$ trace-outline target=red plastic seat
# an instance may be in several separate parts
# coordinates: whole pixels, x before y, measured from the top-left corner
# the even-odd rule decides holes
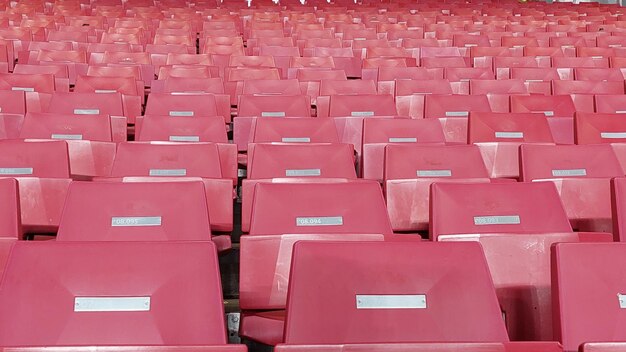
[[[97,115],[124,116],[124,112],[122,95],[118,93],[103,94],[95,93],[77,93],[79,92],[65,93],[58,92],[53,94],[47,107],[42,107],[41,111],[32,111],[35,112],[43,112],[78,115]]]
[[[192,143],[136,142],[134,143],[119,143],[111,174],[112,178],[122,178],[135,177],[152,179],[156,182],[195,179],[201,179],[205,184],[208,205],[212,229],[216,231],[232,231],[232,193],[233,181],[236,177],[236,163],[235,148],[229,145],[206,143]]]
[[[135,138],[138,141],[158,141],[181,142],[199,142],[228,143],[227,133],[223,117],[192,116],[188,117],[183,116],[174,118],[167,116],[152,116],[148,115],[143,117],[138,125]]]
[[[55,93],[55,77],[51,74],[34,74],[0,73],[0,89],[5,90],[45,93]]]
[[[519,148],[520,144],[537,143],[551,144],[554,142],[551,130],[547,118],[539,116],[528,116],[528,114],[502,113],[472,113],[469,118],[468,131],[468,142],[479,146],[491,178],[519,178]]]
[[[576,144],[591,144],[614,143],[626,143],[626,122],[621,114],[593,113],[587,113],[577,112],[575,119],[575,130]]]
[[[287,80],[247,80],[243,82],[242,95],[298,95],[302,94],[299,82],[297,79],[289,79]]]
[[[24,115],[26,111],[26,95],[24,91],[0,90],[0,113],[7,114],[15,114]]]
[[[553,57],[552,60],[552,67],[559,68],[575,68],[579,67],[598,68],[608,68],[610,67],[608,58],[584,57]]]
[[[309,97],[301,95],[291,96],[271,96],[249,95],[242,95],[239,99],[238,110],[237,117],[310,117],[310,101]]]
[[[437,240],[444,235],[479,234],[527,234],[550,233],[571,233],[571,227],[564,209],[554,185],[546,182],[523,183],[507,182],[505,183],[475,184],[465,184],[437,183],[432,186],[431,194],[430,235],[431,239]]]
[[[284,320],[290,265],[284,265],[291,262],[291,254],[294,244],[299,240],[316,241],[380,241],[384,239],[383,235],[365,234],[304,234],[298,235],[243,236],[241,240],[240,289],[240,306],[243,311],[240,332],[241,336],[269,345],[274,345],[283,342]]]
[[[0,174],[5,177],[15,178],[18,180],[20,201],[21,221],[25,232],[34,233],[47,233],[56,231],[64,204],[67,188],[71,182],[67,143],[63,141],[38,141],[4,140],[0,142]]]
[[[384,158],[384,185],[388,212],[394,231],[422,231],[428,229],[429,213],[429,192],[431,184],[435,182],[489,182],[488,174],[478,147],[465,145],[459,146],[435,146],[390,144],[386,146]]]
[[[622,311],[622,288],[624,284],[621,269],[624,259],[625,244],[619,243],[600,243],[568,244],[557,244],[553,250],[552,263],[553,286],[555,330],[555,334],[564,347],[564,351],[578,351],[581,344],[594,341],[601,342],[618,342],[624,340],[622,325],[620,318]],[[618,351],[620,347],[619,343],[616,350],[609,344],[606,349],[592,349],[590,345],[585,351]]]
[[[89,182],[75,182],[70,186],[56,241],[184,241],[211,241],[211,235],[205,190],[202,182],[162,182],[155,188],[153,183]],[[185,198],[176,196],[185,193]]]
[[[250,134],[252,143],[338,143],[339,141],[336,127],[334,122],[330,119],[287,118],[283,119],[265,119],[261,118],[254,121],[253,128]]]
[[[572,117],[577,110],[571,97],[566,95],[558,96],[539,96],[535,95],[529,96],[519,96],[515,95],[511,97],[511,112],[524,113],[540,113],[547,117]]]
[[[295,234],[343,234],[368,233],[388,235],[392,232],[380,187],[377,182],[351,180],[353,181],[326,181],[306,183],[258,183],[255,188],[250,227],[250,235]]]
[[[148,96],[145,111],[145,115],[157,115],[174,117],[179,116],[218,116],[216,98],[210,94],[195,94],[175,95],[160,93],[153,93]]]
[[[362,178],[376,180],[382,183],[384,170],[385,148],[390,143],[412,143],[445,144],[445,136],[441,125],[438,120],[430,119],[398,119],[381,118],[377,119],[363,119],[362,151],[359,153],[363,156],[360,165]]]
[[[508,339],[487,265],[480,246],[474,243],[422,243],[417,241],[397,242],[302,242],[294,245],[285,326],[285,344],[311,344],[420,342],[454,342],[463,341],[486,342],[504,342]],[[472,303],[461,300],[455,288],[460,284],[464,289],[464,296]],[[352,324],[342,324],[338,315],[350,320]],[[442,331],[441,324],[447,326]],[[456,308],[449,310],[451,304]]]
[[[129,242],[87,243],[57,243],[47,241],[38,243],[28,242],[16,243],[7,266],[0,295],[0,309],[13,318],[13,323],[3,319],[0,323],[0,345],[9,346],[127,345],[198,345],[227,344],[223,318],[223,306],[216,250],[210,242],[182,243],[133,243]],[[45,333],[35,335],[18,328],[25,324]],[[183,311],[186,319],[172,319]],[[56,314],[49,316],[50,304],[55,308]],[[172,311],[169,307],[174,304],[179,309]],[[91,273],[89,281],[85,279],[86,273]],[[26,272],[31,279],[23,280]],[[47,299],[41,299],[42,293]]]
[[[349,116],[356,117],[387,116],[393,116],[398,115],[392,95],[334,95],[330,97],[329,110],[329,116],[332,117]]]
[[[469,90],[472,95],[486,95],[489,100],[492,111],[497,112],[510,112],[509,100],[511,95],[527,95],[529,92],[529,88],[524,80],[516,79],[504,79],[502,80],[471,80],[469,84]],[[549,95],[550,93],[549,85],[546,85],[545,95]]]
[[[594,97],[595,101],[595,111],[599,113],[604,113],[619,114],[626,113],[626,97],[621,94],[619,95],[598,95]]]
[[[583,81],[612,81],[621,82],[625,79],[620,69],[614,68],[575,68],[574,72],[576,80]]]
[[[576,145],[570,146],[562,145],[558,146],[540,145],[522,145],[520,149],[520,165],[521,177],[522,181],[549,180],[556,184],[572,226],[579,231],[594,231],[611,232],[610,185],[610,179],[623,174],[619,161],[610,145]]]

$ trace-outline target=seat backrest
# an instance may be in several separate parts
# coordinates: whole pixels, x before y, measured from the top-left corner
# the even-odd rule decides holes
[[[336,233],[360,233],[391,234],[392,232],[381,189],[376,181],[328,181],[301,183],[259,183],[255,187],[250,229],[250,235],[292,234],[313,233],[317,234]]]
[[[492,142],[508,142],[531,143],[553,143],[553,137],[546,117],[541,116],[537,116],[521,113],[484,113],[479,112],[470,114],[468,126],[468,135],[469,143]]]
[[[110,142],[112,141],[111,119],[107,116],[97,115],[87,115],[79,117],[73,115],[45,113],[26,113],[20,132],[20,138],[27,139],[48,139],[71,140],[84,140]]]
[[[396,116],[397,112],[393,96],[389,95],[334,95],[330,97],[330,106],[329,117],[351,117],[386,116]]]
[[[428,178],[440,178],[444,179],[453,178],[489,178],[482,156],[478,147],[473,145],[443,146],[406,145],[392,144],[386,147],[385,155],[384,180]]]
[[[174,118],[167,116],[151,116],[147,115],[143,118],[140,131],[136,133],[136,141],[159,141],[182,142],[199,142],[228,143],[227,131],[225,125],[224,118],[220,116],[211,117],[201,116],[182,116]]]
[[[470,112],[491,112],[491,108],[486,95],[470,95],[466,96],[460,95],[427,95],[425,98],[425,110],[424,117],[429,118],[461,117],[465,117],[469,116]]]
[[[54,75],[50,74],[36,74],[0,73],[0,89],[7,90],[44,93],[54,93],[55,87]]]
[[[555,338],[560,341],[566,351],[576,351],[583,342],[600,341],[604,342],[621,341],[626,339],[624,323],[621,318],[625,304],[624,292],[625,278],[621,269],[626,263],[626,244],[620,243],[562,243],[555,246],[552,253],[552,290],[554,305]]]
[[[336,126],[332,119],[294,118],[280,118],[276,119],[270,118],[256,118],[254,124],[254,130],[251,143],[271,143],[275,142],[288,143],[339,143],[339,138]]]
[[[219,151],[217,145],[212,143],[182,143],[138,142],[127,142],[118,144],[111,174],[112,177],[124,177],[135,176],[139,177],[152,176],[190,177],[223,178],[221,167]]]
[[[148,96],[145,111],[145,115],[157,115],[177,117],[178,116],[217,116],[217,106],[214,95],[208,94],[195,94],[175,95],[167,94],[153,93]]]
[[[443,342],[465,341],[484,342],[503,342],[508,340],[494,288],[485,258],[479,245],[475,243],[368,242],[302,242],[296,243],[293,253],[285,329],[285,344],[302,344],[424,342],[438,341]],[[459,295],[458,286],[464,287],[463,295]]]
[[[144,92],[138,92],[136,80],[131,77],[97,77],[80,75],[77,76],[74,88],[74,92],[93,93],[113,93],[118,92],[125,95],[132,95],[134,96],[142,94]]]
[[[522,180],[529,181],[541,179],[594,177],[595,178],[609,178],[623,176],[623,172],[619,162],[611,146],[607,144],[597,144],[595,145],[522,145],[520,149],[520,173]]]
[[[223,319],[223,305],[216,249],[211,241],[189,243],[125,242],[110,242],[88,243],[43,241],[45,242],[19,242],[15,244],[6,269],[0,292],[0,311],[13,318],[0,320],[0,344],[4,346],[138,345],[207,345],[227,343]],[[19,327],[30,326],[40,333],[34,334]]]
[[[96,93],[87,93],[73,92],[69,93],[63,92],[57,92],[52,95],[48,109],[44,112],[68,114],[81,115],[101,115],[124,116],[122,97],[119,93],[102,94]]]
[[[346,95],[369,94],[377,94],[376,83],[372,80],[322,80],[320,84],[320,95],[325,96],[345,94]]]
[[[301,178],[321,177],[326,178],[356,178],[354,162],[354,147],[349,144],[313,144],[304,143],[292,144],[259,144],[251,145],[248,152],[248,179],[266,179],[290,177]]]
[[[614,143],[622,143],[626,142],[626,120],[624,120],[622,114],[600,113],[589,113],[577,112],[575,118],[575,140],[576,144],[591,144]]]
[[[92,182],[74,182],[70,185],[60,223],[56,241],[141,241],[186,240],[209,241],[211,237],[205,190],[201,181],[195,182],[162,182],[156,188],[154,183]]]
[[[506,80],[470,80],[470,93],[474,95],[487,94],[528,94],[528,89],[525,85],[523,80],[517,79],[510,79]]]
[[[0,176],[11,177],[30,177],[53,178],[69,178],[70,173],[69,166],[69,162],[68,147],[66,141],[34,141],[12,140],[2,140],[0,143]]]
[[[440,122],[434,119],[399,119],[378,118],[374,119],[363,119],[363,144],[378,143],[445,143],[445,136]]]
[[[430,236],[435,241],[440,235],[461,234],[514,233],[540,233],[571,232],[571,226],[554,184],[549,182],[523,183],[506,182],[506,183],[448,184],[440,183],[433,184],[431,191]]]
[[[576,111],[572,98],[568,95],[550,96],[530,95],[532,96],[513,95],[510,99],[511,112],[518,113],[525,113],[527,112],[543,114],[547,117],[572,117]]]
[[[239,99],[238,108],[238,117],[311,117],[311,109],[310,98],[304,95],[286,96],[272,96],[250,95],[241,95]]]

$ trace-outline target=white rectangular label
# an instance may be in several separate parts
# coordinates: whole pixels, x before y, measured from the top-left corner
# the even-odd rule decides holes
[[[417,176],[420,177],[451,177],[452,175],[452,171],[450,170],[417,170]]]
[[[620,114],[626,114],[626,110],[616,110],[615,113]]]
[[[100,114],[100,110],[98,109],[74,109],[74,114],[79,115],[96,115]]]
[[[32,175],[33,173],[33,168],[0,168],[0,175]]]
[[[620,294],[616,295],[618,296],[619,305],[621,309],[625,309],[626,307],[626,295],[624,294]]]
[[[543,111],[543,114],[548,117],[554,116],[554,111]]]
[[[336,216],[334,217],[296,217],[296,226],[343,226],[343,216]]]
[[[309,137],[284,137],[280,140],[284,143],[308,143],[311,141]]]
[[[469,112],[467,111],[446,111],[445,114],[446,117],[467,117],[469,114]]]
[[[261,116],[264,117],[284,117],[286,116],[285,112],[261,112]]]
[[[495,138],[511,138],[520,139],[524,138],[524,136],[523,132],[495,132]]]
[[[150,226],[161,226],[162,218],[159,216],[150,216],[148,217],[112,217],[111,224],[112,227],[129,227]]]
[[[14,91],[15,91],[34,92],[34,88],[30,87],[12,87],[11,89]]]
[[[387,140],[391,143],[412,143],[417,142],[417,138],[411,137],[391,137]]]
[[[169,111],[169,116],[174,117],[179,117],[184,116],[188,117],[190,116],[194,116],[194,111]]]
[[[507,215],[505,216],[478,216],[474,217],[474,225],[505,225],[520,224],[520,217],[517,215]]]
[[[356,308],[359,309],[427,309],[426,295],[422,294],[418,294],[416,295],[356,295]]]
[[[83,135],[81,134],[52,134],[51,137],[51,139],[67,140],[81,140],[83,139]]]
[[[102,94],[107,94],[114,93],[118,92],[116,90],[102,89],[97,89],[96,88],[95,93]]]
[[[150,311],[151,297],[75,297],[74,304],[74,312],[121,312],[144,311]]]
[[[319,169],[293,169],[289,170],[285,170],[285,175],[288,177],[311,176],[320,176],[321,174],[321,170]]]
[[[615,139],[626,138],[626,132],[601,132],[601,138],[606,139]]]
[[[184,169],[150,169],[149,174],[149,176],[186,176],[188,170]]]
[[[525,82],[530,83],[536,83],[543,82],[543,80],[539,79],[529,79],[525,80]]]
[[[587,174],[586,169],[556,169],[552,170],[552,176],[556,177],[571,176],[586,176]]]
[[[200,140],[199,136],[169,136],[169,141],[188,142],[199,142]]]
[[[372,111],[352,111],[351,114],[352,117],[359,117],[370,116],[374,116],[374,112]]]

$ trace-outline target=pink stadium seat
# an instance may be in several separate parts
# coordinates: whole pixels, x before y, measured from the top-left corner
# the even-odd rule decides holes
[[[47,233],[56,231],[58,225],[70,180],[70,173],[67,142],[63,141],[38,141],[4,140],[0,142],[0,172],[3,176],[17,179],[20,190],[19,194],[20,198],[21,220],[25,232]]]
[[[619,269],[623,262],[625,245],[621,243],[600,243],[568,244],[564,243],[556,245],[553,250],[552,263],[552,281],[554,302],[555,336],[563,345],[565,351],[578,351],[580,345],[587,342],[618,342],[624,340],[623,330],[619,328],[622,323],[619,318],[621,314],[623,277]],[[597,351],[618,351],[620,347],[618,343],[617,348],[597,349]],[[584,351],[595,351],[590,347]]]
[[[550,233],[571,233],[571,227],[554,185],[548,182],[522,183],[506,182],[508,183],[476,184],[434,184],[431,192],[430,239],[437,240],[444,235],[477,234],[527,234]],[[453,222],[449,214],[455,214]]]
[[[47,108],[42,106],[41,110],[29,111],[36,112],[43,112],[78,115],[97,115],[124,116],[122,95],[118,93],[103,94],[95,93],[80,93],[76,92],[68,93],[62,93],[58,92],[52,95]]]
[[[573,228],[582,231],[611,232],[610,183],[611,178],[624,175],[618,160],[610,145],[576,145],[572,146],[522,145],[520,149],[520,165],[521,177],[522,181],[549,180],[556,184]]]
[[[626,97],[621,94],[619,95],[599,95],[595,96],[595,111],[599,113],[604,113],[619,114],[626,113]]]
[[[330,119],[286,118],[282,119],[261,118],[254,120],[250,141],[253,143],[339,143],[337,131],[335,123]]]
[[[621,82],[625,79],[620,69],[614,68],[575,68],[574,72],[576,80],[583,81],[611,81]]]
[[[142,118],[136,131],[135,139],[138,141],[159,141],[182,142],[199,142],[228,143],[227,133],[223,117],[191,116],[182,116],[174,118],[167,116],[161,116],[157,115],[153,116],[147,115]]]
[[[375,180],[382,182],[383,178],[385,158],[385,149],[388,144],[395,143],[408,143],[445,144],[445,138],[441,124],[436,119],[397,119],[382,118],[378,119],[363,119],[362,149],[361,153],[362,157],[360,164],[361,173],[363,178]]]
[[[241,190],[242,206],[242,231],[248,232],[250,227],[250,221],[254,199],[254,191],[257,184],[261,182],[270,182],[274,179],[289,179],[284,182],[304,182],[333,178],[348,179],[356,179],[356,175],[354,163],[354,149],[352,145],[346,144],[324,144],[291,143],[287,144],[252,144],[248,150],[247,179],[242,182]]]
[[[626,196],[626,179],[619,177],[612,180],[612,208],[613,230],[614,240],[617,242],[622,242],[626,241],[626,225],[624,215],[624,200]]]
[[[469,81],[469,90],[472,95],[486,95],[489,100],[492,111],[497,112],[510,112],[509,100],[511,95],[526,95],[530,92],[527,85],[523,80],[517,79],[495,80],[477,80],[479,79]],[[545,85],[546,90],[544,94],[549,95],[550,93],[550,89],[549,85]]]
[[[391,144],[385,147],[384,184],[388,212],[394,231],[422,231],[428,229],[429,207],[429,192],[431,184],[435,182],[489,182],[488,174],[478,147],[465,145],[459,146],[443,146],[405,145]]]
[[[209,94],[196,94],[174,95],[159,93],[153,93],[149,95],[146,105],[145,115],[157,115],[174,117],[179,116],[207,116],[209,117],[218,115],[216,100],[214,96]]]
[[[85,93],[94,93],[103,94],[118,93],[122,94],[122,100],[124,113],[123,115],[129,118],[130,123],[134,123],[136,117],[141,115],[142,109],[142,105],[144,98],[144,90],[143,83],[137,81],[131,77],[95,77],[79,75],[76,79],[76,83],[74,87],[74,92]]]
[[[553,144],[553,139],[549,123],[545,117],[517,113],[470,113],[468,128],[468,142],[478,145],[480,149],[491,178],[519,178],[519,148],[521,144],[536,143],[542,143]]]
[[[8,114],[15,114],[24,115],[26,111],[26,99],[24,91],[0,90],[0,112]]]
[[[299,81],[296,79],[289,79],[287,80],[247,80],[243,82],[242,95],[300,95],[301,93]]]
[[[237,117],[310,117],[310,101],[309,97],[301,95],[291,96],[271,96],[249,95],[242,95],[239,99],[238,110]]]
[[[201,179],[205,184],[211,224],[212,228],[216,231],[230,231],[232,227],[232,189],[234,180],[236,176],[236,164],[235,149],[228,145],[204,143],[130,142],[132,143],[119,143],[111,174],[113,178],[122,178],[135,177],[152,179],[156,182],[195,179]]]
[[[151,183],[91,182],[75,182],[70,186],[57,237],[58,241],[179,241],[183,240],[198,241],[210,241],[211,235],[205,190],[202,182],[163,182],[156,187]],[[185,197],[177,197],[181,194],[185,194]]]
[[[215,247],[209,242],[189,243],[133,243],[129,242],[87,243],[22,242],[15,245],[5,272],[0,300],[1,310],[14,318],[13,323],[6,320],[1,321],[0,343],[4,346],[139,345],[161,344],[172,345],[199,345],[226,344],[219,274]],[[34,335],[19,328],[23,323],[45,333]],[[186,319],[172,319],[182,311]],[[49,316],[50,304],[55,308],[55,315]],[[86,273],[91,273],[91,280],[85,280]],[[23,280],[25,273],[30,276],[30,280]],[[171,311],[170,306],[179,307],[176,311]],[[39,298],[45,293],[46,300]]]
[[[491,80],[496,78],[491,68],[487,68],[473,67],[471,68],[446,68],[444,74],[445,78],[452,82],[465,81],[473,80],[478,79],[486,79]]]
[[[0,230],[0,274],[3,270],[6,262],[5,250],[8,248],[8,244],[14,241],[23,239],[23,232],[20,214],[18,181],[10,178],[0,179],[0,191],[6,202],[3,207],[0,216],[2,227]]]
[[[398,114],[392,96],[388,95],[334,95],[330,97],[329,110],[329,117],[347,117],[349,116],[356,117],[387,116],[394,116]]]
[[[151,89],[151,95],[152,93],[185,94],[197,94],[201,93],[216,94],[224,94],[224,86],[222,80],[219,78],[206,78],[184,77],[169,76],[168,78],[161,80],[153,81]]]
[[[334,234],[363,234],[368,233],[390,235],[392,231],[386,211],[383,196],[380,187],[376,182],[351,180],[353,181],[324,181],[312,183],[258,183],[255,188],[250,227],[250,235],[297,234]]]
[[[32,74],[0,73],[0,89],[5,90],[45,93],[55,93],[55,77],[51,74]]]
[[[472,243],[424,243],[412,242],[299,242],[294,246],[287,303],[285,326],[285,344],[316,344],[402,342],[454,342],[463,341],[486,342],[504,342],[508,339],[485,258],[479,245]],[[471,298],[471,304],[462,303],[453,287],[464,281],[465,297]],[[351,320],[352,324],[343,324],[336,318],[337,313]],[[443,331],[439,324],[443,324],[447,327]],[[478,331],[471,326],[482,326]],[[451,305],[456,306],[451,311],[447,309]],[[331,277],[324,273],[333,272]],[[428,320],[432,324],[422,324]]]
[[[240,334],[244,337],[270,345],[275,345],[283,341],[284,319],[290,266],[285,264],[291,262],[291,254],[293,246],[298,240],[317,241],[381,241],[384,236],[371,234],[304,234],[300,235],[242,236],[241,240],[240,295],[240,305],[244,312],[241,325]]]
[[[476,241],[480,243],[485,253],[501,307],[504,313],[509,336],[512,340],[527,341],[553,341],[553,320],[551,296],[550,256],[549,248],[557,243],[568,242],[610,242],[613,237],[609,234],[593,234],[592,240],[582,234],[572,233],[542,233],[540,234],[499,234],[460,236],[440,236],[440,241]],[[528,275],[528,270],[532,270],[533,275]],[[529,252],[528,248],[534,248]]]
[[[528,113],[526,112],[542,114],[547,117],[573,117],[576,110],[574,103],[571,97],[566,95],[558,96],[539,96],[535,95],[529,96],[519,96],[515,95],[511,97],[511,112]]]
[[[431,118],[454,117],[468,117],[470,112],[491,112],[491,110],[488,99],[485,95],[457,96],[445,95],[427,95],[425,101],[425,109],[424,118]]]
[[[621,114],[595,113],[587,113],[577,112],[575,119],[575,130],[576,144],[591,144],[614,143],[626,143],[626,122]]]
[[[575,68],[579,67],[598,68],[608,68],[610,67],[608,58],[584,57],[553,57],[552,60],[552,66],[556,68]]]

